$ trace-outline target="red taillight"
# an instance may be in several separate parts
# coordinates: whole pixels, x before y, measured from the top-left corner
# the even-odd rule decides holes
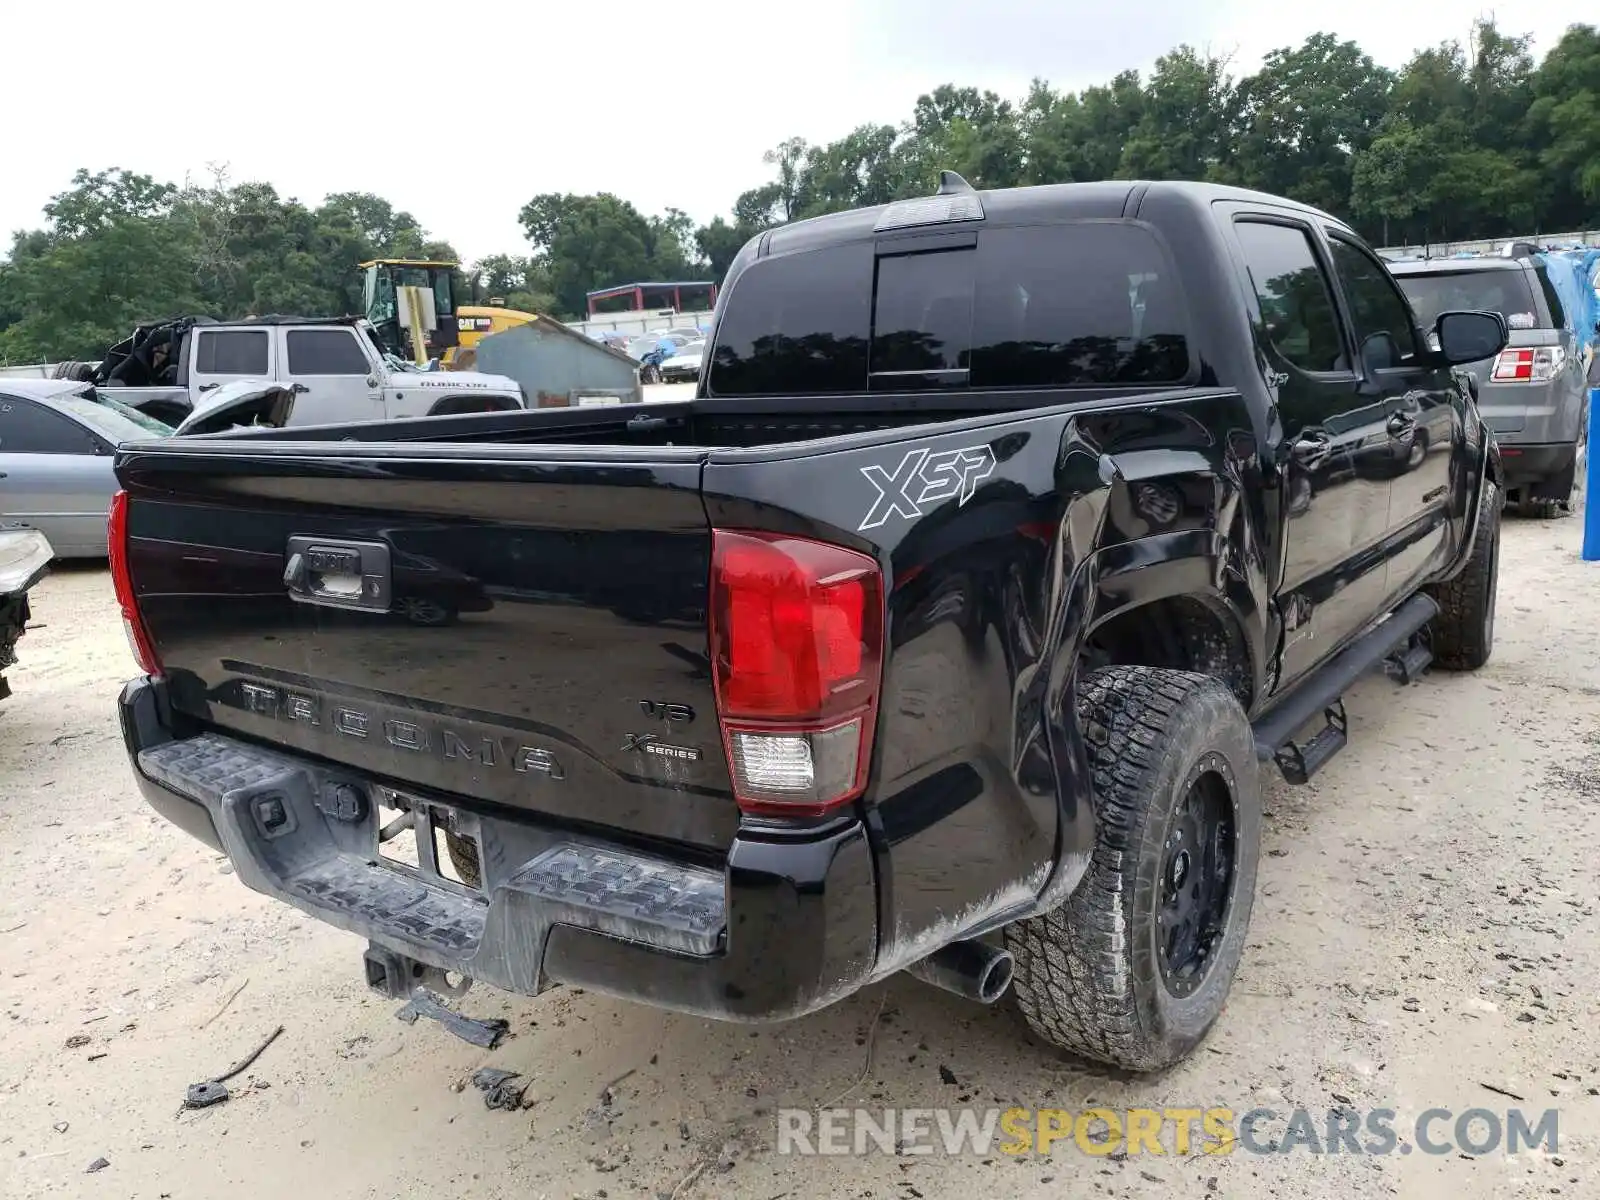
[[[1492,382],[1524,382],[1531,381],[1533,377],[1534,353],[1533,349],[1505,349],[1497,356],[1491,374]]]
[[[138,667],[147,675],[158,676],[162,674],[162,667],[147,629],[136,606],[127,553],[127,494],[120,490],[113,495],[108,520],[108,555],[114,587],[129,644]]]
[[[713,535],[710,622],[717,704],[737,802],[747,812],[780,815],[819,815],[856,798],[865,789],[876,713],[884,645],[883,578],[877,563],[867,555],[821,542],[772,533],[716,530]]]
[[[1566,363],[1565,350],[1561,347],[1540,347],[1505,349],[1496,357],[1491,374],[1491,381],[1500,383],[1513,382],[1550,382],[1558,377]]]

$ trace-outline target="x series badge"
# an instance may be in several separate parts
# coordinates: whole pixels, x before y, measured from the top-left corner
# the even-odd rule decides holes
[[[877,496],[858,528],[862,531],[879,527],[896,515],[909,519],[920,518],[926,505],[958,497],[958,505],[964,505],[973,495],[979,482],[993,474],[996,462],[992,449],[987,444],[931,453],[925,447],[908,451],[892,472],[879,465],[864,466],[860,471],[877,491]]]

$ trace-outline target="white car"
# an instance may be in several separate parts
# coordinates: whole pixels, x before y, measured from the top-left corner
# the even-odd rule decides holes
[[[638,361],[658,349],[663,341],[671,343],[680,350],[690,340],[681,335],[653,331],[653,332],[630,339],[626,346],[626,353]]]
[[[706,344],[703,340],[688,343],[680,348],[677,354],[664,360],[660,368],[663,383],[693,382],[698,380]]]

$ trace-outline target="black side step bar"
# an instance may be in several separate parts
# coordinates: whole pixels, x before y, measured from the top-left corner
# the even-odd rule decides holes
[[[1405,664],[1394,672],[1404,682],[1410,682],[1432,657],[1417,635],[1440,611],[1433,597],[1419,593],[1405,602],[1385,620],[1366,632],[1297,686],[1252,726],[1259,761],[1275,761],[1289,783],[1304,783],[1346,744],[1346,721],[1341,697],[1359,677],[1397,657]],[[1293,742],[1293,735],[1321,713],[1325,719],[1324,727],[1302,746]]]
[[[1304,784],[1347,744],[1348,722],[1342,699],[1337,699],[1324,711],[1325,725],[1303,744],[1291,740],[1277,749],[1273,757],[1286,781],[1292,784]]]
[[[1405,686],[1415,681],[1433,661],[1430,639],[1426,630],[1419,630],[1405,645],[1397,647],[1385,661],[1385,670],[1398,684]]]

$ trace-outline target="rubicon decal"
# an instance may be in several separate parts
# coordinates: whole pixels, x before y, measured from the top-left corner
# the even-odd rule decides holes
[[[909,519],[920,517],[927,505],[958,497],[958,504],[963,505],[972,497],[979,482],[993,474],[996,462],[992,449],[987,444],[931,453],[925,447],[908,451],[893,470],[875,464],[861,468],[862,473],[877,491],[877,496],[857,530],[879,528],[895,515]]]

